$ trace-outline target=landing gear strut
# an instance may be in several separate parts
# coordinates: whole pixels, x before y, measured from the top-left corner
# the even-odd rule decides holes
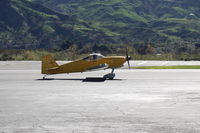
[[[102,77],[105,79],[110,79],[110,80],[114,79],[115,76],[114,69],[113,67],[111,73],[107,74]]]

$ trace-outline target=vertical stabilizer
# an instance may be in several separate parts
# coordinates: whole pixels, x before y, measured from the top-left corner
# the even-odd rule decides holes
[[[58,68],[59,66],[56,62],[51,55],[46,55],[48,56],[43,56],[42,61],[42,72],[40,73],[45,74],[49,74],[48,70],[55,69],[53,68]]]

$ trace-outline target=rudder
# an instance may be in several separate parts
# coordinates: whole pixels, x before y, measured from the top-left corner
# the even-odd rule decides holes
[[[51,55],[46,55],[48,56],[43,56],[42,61],[42,72],[40,73],[45,74],[49,74],[48,70],[58,68],[59,66],[56,62]]]

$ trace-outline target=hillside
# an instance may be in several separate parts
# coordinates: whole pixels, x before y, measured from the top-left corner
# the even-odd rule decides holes
[[[17,49],[21,48],[26,49],[35,49],[39,48],[54,49],[66,48],[72,44],[79,44],[84,43],[93,42],[96,40],[93,38],[98,38],[98,36],[105,36],[104,33],[99,32],[94,30],[86,23],[78,20],[66,14],[64,15],[43,6],[39,4],[30,2],[25,0],[1,0],[0,3],[0,48],[3,49],[13,49],[13,48]],[[90,37],[90,33],[93,34],[91,39]]]
[[[128,43],[135,46],[137,51],[142,51],[140,47],[149,43],[160,51],[173,51],[175,48],[184,46],[187,49],[189,45],[199,46],[200,26],[199,17],[200,19],[200,2],[196,0],[115,0],[37,0],[0,0],[0,48],[3,49],[36,49],[40,48],[51,49],[66,49],[73,44],[76,44],[80,46],[93,44],[97,45],[101,44],[105,45],[110,44],[119,44]]]
[[[106,34],[111,36],[115,36],[117,40],[132,42],[144,42],[149,41],[155,43],[176,42],[190,42],[194,43],[199,41],[200,29],[200,24],[199,20],[200,16],[200,2],[196,0],[137,0],[75,0],[77,1],[69,0],[34,0],[37,2],[56,11],[71,15],[75,18],[80,19],[89,24],[96,29],[102,31]]]

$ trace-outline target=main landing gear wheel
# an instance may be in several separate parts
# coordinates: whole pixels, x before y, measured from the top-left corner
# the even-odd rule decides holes
[[[108,79],[113,80],[115,76],[114,69],[115,68],[112,68],[112,72],[103,76],[104,79]]]
[[[113,80],[115,76],[115,74],[114,73],[111,73],[104,75],[105,76],[102,78],[107,79]]]
[[[43,80],[45,80],[47,75],[44,75],[43,78]]]

